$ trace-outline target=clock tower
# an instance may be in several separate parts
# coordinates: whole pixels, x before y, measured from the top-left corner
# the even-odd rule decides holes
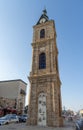
[[[30,73],[29,79],[30,83],[30,90],[29,107],[29,111],[28,113],[29,117],[27,121],[27,124],[30,125],[49,126],[55,127],[58,126],[62,126],[63,122],[61,115],[62,110],[61,95],[61,83],[59,75],[58,60],[58,51],[56,41],[56,37],[57,37],[56,33],[54,20],[49,20],[48,16],[47,15],[47,11],[45,10],[44,9],[43,13],[37,23],[33,28],[33,32],[32,51],[32,69]]]

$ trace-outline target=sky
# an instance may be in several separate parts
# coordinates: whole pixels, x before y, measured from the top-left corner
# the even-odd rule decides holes
[[[4,80],[21,79],[27,83],[27,89],[26,106],[28,103],[28,98],[30,85],[28,79],[29,74],[31,70],[32,54],[32,48],[31,46],[33,34],[33,27],[37,22],[42,14],[42,10],[45,8],[47,9],[47,14],[49,18],[54,20],[57,34],[57,44],[59,53],[58,58],[59,69],[60,77],[62,83],[61,87],[62,103],[62,107],[63,109],[65,105],[65,109],[71,109],[75,111],[78,111],[79,109],[83,109],[83,58],[82,60],[83,54],[83,0],[0,0],[0,81]]]

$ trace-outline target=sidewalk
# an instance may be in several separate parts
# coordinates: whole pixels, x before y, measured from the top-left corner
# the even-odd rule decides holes
[[[21,129],[24,130],[75,130],[75,127],[74,122],[72,122],[64,121],[64,126],[62,127],[55,127],[57,128],[53,127],[47,127],[33,126],[27,126],[27,128],[25,129]]]
[[[33,126],[27,126],[26,123],[25,123],[11,124],[3,126],[0,126],[0,130],[75,130],[74,124],[75,123],[66,121],[65,120],[64,125],[63,127],[55,127],[57,128],[53,127],[47,127]]]

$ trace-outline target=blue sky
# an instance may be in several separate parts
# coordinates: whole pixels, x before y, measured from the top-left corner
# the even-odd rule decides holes
[[[83,108],[83,59],[82,61],[83,53],[83,0],[0,0],[0,81],[2,80],[21,79],[28,83],[27,92],[28,95],[29,85],[29,83],[27,77],[29,74],[31,70],[32,54],[32,47],[31,47],[33,32],[33,27],[37,22],[42,13],[42,10],[46,7],[48,13],[49,19],[51,19],[55,20],[55,24],[57,33],[57,44],[59,52],[58,60],[59,62],[59,66],[60,78],[62,83],[61,87],[62,99],[62,105],[66,107],[68,109],[72,109],[76,111]]]

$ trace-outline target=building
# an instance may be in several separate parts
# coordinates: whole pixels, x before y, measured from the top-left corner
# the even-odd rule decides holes
[[[83,118],[83,110],[82,108],[79,112],[80,117]]]
[[[57,34],[56,33],[54,20],[49,20],[49,19],[47,15],[47,11],[45,10],[44,9],[43,13],[39,19],[37,23],[33,28],[33,35],[32,48],[33,52],[32,57],[32,69],[30,73],[29,80],[31,85],[30,88],[29,108],[29,112],[28,113],[29,117],[26,124],[31,125],[48,126],[52,126],[54,127],[63,125],[63,122],[61,114],[62,110],[61,93],[61,83],[59,75],[58,62],[58,51],[56,41]]]
[[[0,81],[0,108],[7,109],[16,109],[19,113],[23,113],[24,107],[25,107],[25,103],[26,89],[27,84],[23,81],[21,79],[18,79],[14,80],[10,80],[4,81]]]

